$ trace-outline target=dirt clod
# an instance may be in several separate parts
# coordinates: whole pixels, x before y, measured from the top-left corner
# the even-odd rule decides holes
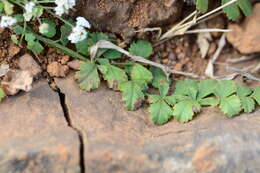
[[[55,61],[56,62],[53,62],[47,66],[47,71],[50,75],[52,77],[64,77],[68,74],[69,70],[69,67],[67,65],[63,65]]]

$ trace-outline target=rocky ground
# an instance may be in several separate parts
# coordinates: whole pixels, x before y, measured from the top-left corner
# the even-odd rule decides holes
[[[0,64],[7,64],[13,69],[28,70],[34,78],[32,89],[28,92],[11,91],[18,93],[3,100],[0,105],[0,173],[58,173],[62,172],[73,173],[193,173],[260,173],[260,110],[230,119],[226,118],[218,109],[210,108],[204,110],[192,121],[186,124],[182,124],[172,121],[162,126],[155,126],[150,120],[146,107],[130,113],[124,109],[120,93],[114,92],[103,86],[99,89],[90,93],[81,91],[73,78],[72,69],[78,69],[80,62],[74,61],[69,57],[51,48],[47,48],[44,55],[36,56],[31,54],[22,47],[18,47],[9,40],[10,32],[6,30],[0,29]],[[93,18],[94,26],[102,22],[101,28],[116,33],[123,30],[121,38],[131,36],[133,28],[140,28],[144,26],[153,26],[153,17],[147,19],[147,16],[157,16],[156,20],[160,25],[175,21],[177,17],[166,20],[171,16],[180,15],[177,7],[173,8],[164,16],[139,9],[150,5],[159,13],[178,1],[169,0],[159,3],[146,3],[151,1],[119,0],[111,1],[101,0],[98,7],[95,0],[89,1],[82,0],[82,6],[88,6],[91,10],[83,12],[86,16],[91,15],[96,8],[104,9]],[[235,72],[224,68],[228,65],[240,69],[259,64],[260,60],[257,55],[260,51],[260,2],[254,8],[254,15],[239,23],[228,23],[220,16],[205,24],[209,27],[216,27],[216,19],[220,28],[229,27],[233,32],[227,35],[227,43],[218,60],[215,71],[217,76],[225,76]],[[153,60],[169,66],[176,70],[181,70],[200,74],[204,74],[209,58],[213,55],[218,46],[220,35],[215,33],[210,43],[210,48],[205,59],[201,58],[195,36],[178,37],[159,46],[154,49]],[[123,24],[113,28],[111,21],[101,22],[107,14],[118,16],[117,22],[127,21]],[[253,87],[260,85],[255,81],[239,76],[235,79],[241,83],[245,83]],[[246,61],[237,62],[243,55],[256,57]],[[126,15],[117,15],[115,6],[122,7],[118,13]],[[256,77],[260,76],[259,70],[252,72]],[[140,23],[140,16],[147,23]],[[176,79],[181,79],[181,76],[172,76]],[[181,7],[183,3],[177,3]],[[129,9],[133,13],[128,13]]]

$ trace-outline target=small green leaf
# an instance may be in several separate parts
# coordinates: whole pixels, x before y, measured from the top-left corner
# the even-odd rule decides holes
[[[216,88],[214,92],[214,94],[222,99],[231,95],[236,92],[236,83],[234,81],[228,80],[221,80],[223,81],[219,81],[216,86]]]
[[[237,3],[245,16],[249,16],[252,15],[252,5],[250,1],[248,0],[238,0]]]
[[[172,96],[167,96],[164,98],[167,103],[168,104],[172,106],[173,106],[177,103],[177,99],[175,95],[170,95]]]
[[[125,101],[125,106],[127,110],[136,110],[141,104],[144,99],[144,94],[141,87],[135,82],[133,81],[130,81],[120,84],[120,88],[119,88],[123,93],[123,101]]]
[[[253,99],[248,96],[254,91],[250,88],[246,86],[240,85],[237,88],[237,94],[241,102],[242,107],[244,111],[245,112],[249,113],[253,111],[255,108],[255,103]]]
[[[23,27],[19,25],[18,25],[14,27],[13,26],[13,30],[15,34],[19,35],[23,34]]]
[[[24,18],[22,14],[16,14],[14,17],[16,18],[17,22],[23,22],[24,20]]]
[[[243,96],[241,97],[239,97],[241,102],[242,107],[244,111],[244,112],[248,113],[252,112],[255,108],[255,102],[252,98]]]
[[[99,69],[103,75],[104,79],[108,82],[108,87],[117,90],[119,86],[119,84],[127,81],[128,79],[126,74],[125,71],[115,66],[108,64],[104,65],[98,65]]]
[[[118,59],[122,58],[122,53],[118,52],[119,51],[112,49],[107,50],[104,54],[103,53],[104,58],[109,59]]]
[[[49,38],[51,38],[56,35],[56,27],[55,23],[50,20],[51,19],[45,18],[42,20],[43,24],[41,25],[45,25],[48,26],[46,31],[40,33],[43,35]]]
[[[256,101],[258,104],[259,106],[260,104],[260,86],[256,87],[256,88],[253,93],[252,96]]]
[[[248,96],[254,91],[252,89],[248,87],[243,85],[239,85],[237,88],[237,93],[239,97]]]
[[[201,99],[214,93],[217,83],[215,80],[202,80],[204,81],[200,81],[198,85],[198,88],[199,90],[197,98],[200,99]]]
[[[175,91],[175,95],[179,95],[188,96],[195,100],[197,98],[198,90],[198,83],[197,81],[188,79],[188,80],[181,81],[177,82]]]
[[[152,83],[153,87],[158,88],[161,86],[166,85],[170,85],[171,81],[160,68],[155,67],[151,67],[150,70],[152,72],[153,78]]]
[[[133,67],[131,71],[131,79],[133,80],[142,82],[147,83],[151,82],[153,78],[153,76],[151,72],[143,66],[139,64],[136,63]]]
[[[202,13],[203,13],[207,12],[209,3],[208,0],[196,0],[196,6],[197,10],[198,10]]]
[[[77,51],[78,52],[84,55],[88,56],[89,54],[89,48],[92,44],[91,41],[93,41],[88,38],[87,38],[83,40],[78,42],[75,44]]]
[[[205,106],[217,106],[219,104],[220,100],[218,98],[212,97],[209,97],[205,98],[199,100],[200,105]]]
[[[231,20],[235,20],[240,16],[240,12],[238,6],[234,3],[232,4],[231,4],[225,7],[223,10],[226,14],[229,19]],[[232,0],[222,0],[222,4],[225,4],[229,2],[230,1]]]
[[[31,40],[27,42],[27,48],[32,51],[32,52],[36,54],[40,54],[44,49],[42,45],[37,41],[33,41]]]
[[[34,41],[36,39],[35,35],[31,33],[27,33],[26,35],[25,33],[25,39],[27,42],[32,41]]]
[[[75,78],[76,78],[78,83],[79,83],[80,88],[87,91],[91,91],[93,89],[97,89],[100,85],[100,80],[97,69],[97,65],[95,63],[91,62],[86,62],[85,64],[81,65],[80,70],[79,72],[76,72]]]
[[[129,52],[134,55],[139,56],[146,58],[148,58],[152,53],[153,49],[151,43],[147,41],[143,40],[139,40],[135,43],[133,43],[130,45]]]
[[[173,111],[171,107],[163,100],[160,100],[155,103],[151,104],[148,109],[148,110],[151,114],[152,117],[152,121],[156,124],[161,125],[167,122],[172,117],[173,113]]]
[[[233,95],[228,97],[227,97],[223,99],[221,99],[220,104],[220,109],[229,117],[231,117],[235,115],[239,114],[242,108],[241,107],[241,103],[239,97],[235,95]]]
[[[193,119],[194,113],[195,112],[199,111],[201,107],[199,103],[197,101],[189,99],[186,99],[176,104],[174,107],[173,115],[179,122],[184,123],[185,123]]]
[[[3,89],[1,87],[0,90],[0,101],[2,101],[2,100],[6,95]]]

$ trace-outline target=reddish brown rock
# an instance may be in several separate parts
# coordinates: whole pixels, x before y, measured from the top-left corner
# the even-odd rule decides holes
[[[82,134],[85,147],[84,151],[85,161],[85,168],[90,173],[110,172],[139,173],[149,173],[153,172],[158,173],[217,173],[260,172],[260,125],[260,110],[250,114],[246,114],[230,119],[226,118],[219,110],[211,108],[205,109],[194,120],[187,124],[181,124],[175,121],[172,121],[162,126],[156,126],[150,122],[149,115],[146,110],[140,110],[132,112],[126,111],[123,107],[120,93],[111,91],[102,85],[98,90],[91,92],[87,92],[81,91],[73,79],[73,77],[66,79],[56,79],[57,85],[66,96],[66,103],[71,122]]]
[[[232,31],[227,34],[227,38],[230,43],[237,49],[242,53],[247,54],[253,53],[260,52],[260,7],[260,3],[256,3],[253,10],[253,15],[245,19],[245,21],[241,24],[230,24],[229,27]]]
[[[115,33],[120,34],[125,37],[128,37],[134,35],[134,29],[139,29],[147,27],[158,26],[165,24],[173,23],[180,15],[182,8],[183,0],[165,0],[161,1],[157,0],[103,0],[80,0],[78,6],[80,10],[80,14],[87,18],[91,23],[93,27],[103,31],[109,31]]]
[[[46,82],[38,82],[30,92],[7,98],[2,102],[0,104],[0,173],[8,173],[6,172],[14,173],[58,173],[62,172],[75,173],[80,172],[79,155],[79,143],[78,134],[73,129],[68,126],[63,114],[58,95],[50,89]]]

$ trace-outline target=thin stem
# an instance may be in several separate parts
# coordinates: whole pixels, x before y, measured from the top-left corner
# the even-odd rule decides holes
[[[36,2],[42,4],[45,3],[54,3],[56,1],[50,1],[52,0],[48,1],[38,1]]]
[[[80,60],[85,61],[87,60],[87,58],[72,50],[52,40],[41,36],[37,34],[34,34],[36,38],[37,39],[43,42],[44,42],[49,45],[56,48],[61,50],[66,54],[72,57],[76,58]]]
[[[130,66],[134,64],[135,63],[129,63],[115,62],[111,62],[112,65],[125,66]]]
[[[72,27],[73,29],[75,26],[62,18],[51,11],[47,9],[46,10],[47,12],[55,17],[56,17],[63,22],[68,25]]]

